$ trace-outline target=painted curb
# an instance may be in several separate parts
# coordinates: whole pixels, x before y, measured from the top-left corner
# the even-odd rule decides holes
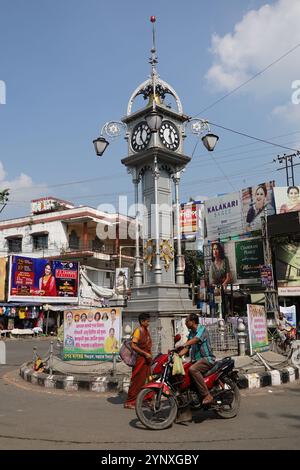
[[[21,366],[19,374],[24,380],[33,384],[43,386],[46,388],[54,388],[72,392],[77,391],[89,391],[98,393],[127,391],[130,380],[127,376],[120,374],[115,377],[109,376],[94,376],[90,375],[86,376],[80,375],[71,375],[67,376],[63,375],[40,373],[32,370],[32,363],[26,363]]]
[[[289,366],[279,370],[266,371],[258,373],[239,374],[238,384],[239,388],[245,389],[246,388],[253,389],[260,388],[268,386],[277,386],[286,383],[293,382],[300,378],[300,368],[295,366]]]
[[[32,363],[26,363],[21,366],[20,371],[20,375],[24,380],[33,384],[43,386],[46,388],[54,388],[72,392],[77,391],[90,391],[95,393],[118,392],[127,392],[130,384],[130,377],[123,374],[119,374],[115,377],[109,376],[94,376],[72,375],[68,376],[62,375],[54,375],[43,373],[39,373],[32,370]],[[300,378],[300,367],[289,366],[279,370],[266,371],[258,373],[239,373],[238,382],[239,389],[255,389],[270,386],[277,386],[286,383],[293,382]]]

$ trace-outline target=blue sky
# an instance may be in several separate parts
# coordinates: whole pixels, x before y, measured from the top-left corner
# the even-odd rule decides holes
[[[157,16],[156,31],[160,76],[174,87],[181,99],[186,114],[193,116],[285,53],[300,41],[299,23],[300,9],[298,0],[259,1],[221,0],[204,1],[156,0],[149,2],[138,0],[108,2],[100,0],[0,0],[0,79],[6,83],[6,105],[0,105],[0,188],[12,187],[12,200],[1,215],[2,219],[29,214],[29,199],[46,195],[51,195],[94,207],[102,203],[115,203],[118,193],[133,195],[130,179],[120,161],[126,154],[126,144],[122,138],[111,145],[103,158],[97,160],[91,143],[107,120],[118,120],[125,115],[129,98],[136,86],[147,78],[150,72],[148,61],[152,39],[150,15]],[[300,105],[291,105],[292,82],[300,78],[300,47],[259,77],[200,116],[220,125],[300,149]],[[193,158],[183,177],[181,192],[182,201],[201,195],[212,196],[275,178],[278,185],[285,185],[284,172],[277,172],[272,159],[285,150],[258,143],[232,133],[214,128],[221,139],[213,155],[206,152],[202,144],[198,145]],[[194,136],[186,139],[185,154],[191,154],[195,144]],[[63,184],[95,178],[100,179],[79,184]]]

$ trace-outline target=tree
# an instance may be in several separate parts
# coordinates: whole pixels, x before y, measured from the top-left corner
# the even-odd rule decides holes
[[[185,283],[190,285],[190,284],[194,285],[200,283],[200,279],[204,277],[204,256],[202,251],[198,250],[184,250],[185,264]]]

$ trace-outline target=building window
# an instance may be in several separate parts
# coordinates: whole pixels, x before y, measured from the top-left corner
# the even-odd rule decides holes
[[[33,241],[33,249],[36,250],[40,250],[47,249],[48,247],[48,234],[41,234],[37,235],[33,235],[32,237]]]
[[[69,248],[74,250],[79,249],[79,240],[80,240],[75,230],[72,230],[69,236]]]
[[[96,236],[94,240],[92,240],[92,250],[100,252],[100,251],[104,251],[104,242]]]
[[[7,240],[8,242],[8,251],[11,252],[18,253],[22,251],[22,238],[20,237],[16,238],[12,238]]]

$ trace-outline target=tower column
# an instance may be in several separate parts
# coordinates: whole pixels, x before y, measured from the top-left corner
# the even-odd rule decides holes
[[[142,283],[142,275],[140,259],[139,232],[139,196],[138,194],[140,178],[139,179],[137,168],[133,170],[133,180],[135,196],[135,219],[136,223],[135,228],[135,263],[133,283],[135,287],[139,287]]]
[[[181,177],[180,170],[173,174],[173,179],[175,187],[175,197],[176,217],[176,221],[177,249],[177,253],[176,278],[176,284],[184,284],[184,270],[182,253],[181,246],[181,231],[180,226],[179,193],[179,189],[180,175]]]
[[[154,274],[155,284],[161,284],[162,280],[162,271],[160,261],[160,247],[159,224],[159,216],[158,193],[158,179],[160,175],[158,166],[157,155],[155,155],[154,160],[154,166],[153,170],[154,178],[154,203],[155,209],[154,207],[155,213],[155,238],[156,242],[155,257],[155,261]]]

